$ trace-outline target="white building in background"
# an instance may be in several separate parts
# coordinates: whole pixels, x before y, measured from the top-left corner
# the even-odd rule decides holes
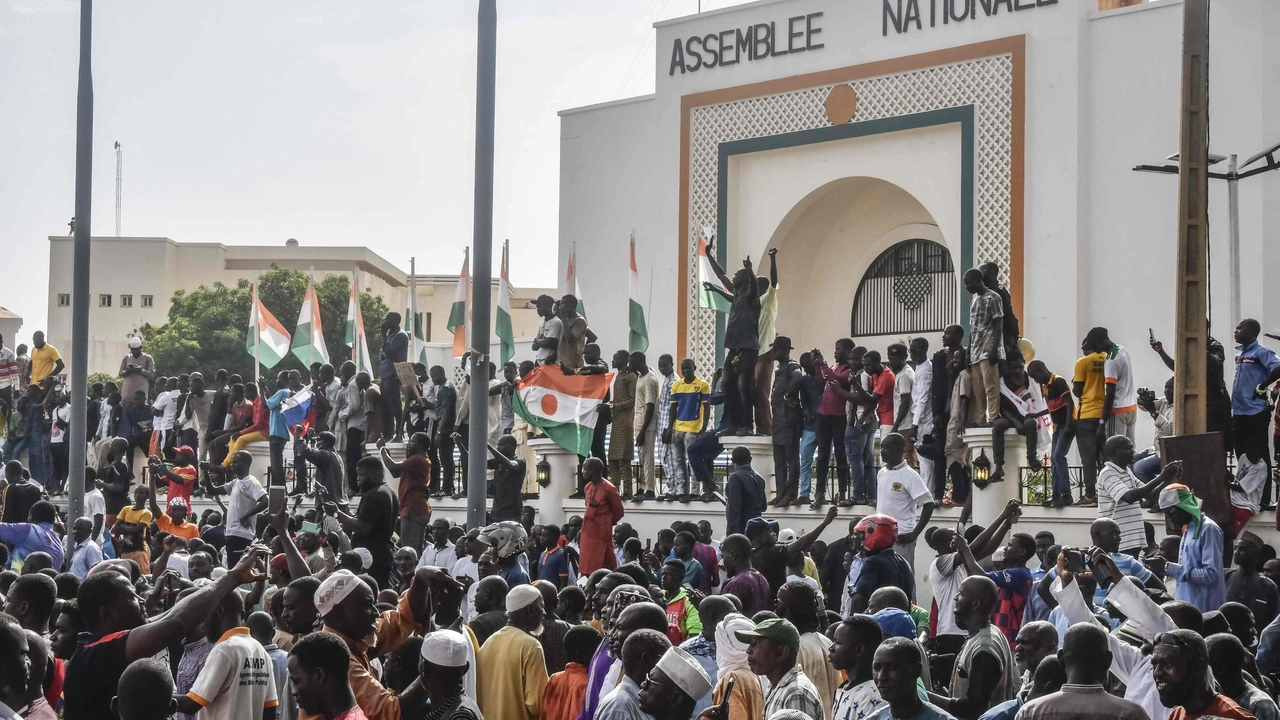
[[[177,290],[191,291],[220,282],[232,287],[241,279],[251,279],[275,266],[307,272],[314,268],[318,280],[334,272],[358,278],[360,288],[381,296],[389,308],[403,313],[408,304],[408,273],[365,247],[304,246],[292,240],[281,246],[236,246],[217,243],[182,243],[166,238],[93,237],[91,251],[93,259],[90,284],[89,372],[117,372],[130,338],[145,324],[156,326],[166,323],[171,299]],[[452,338],[446,326],[457,283],[457,276],[417,275],[415,284],[429,358],[434,363],[448,363]],[[49,280],[47,340],[71,363],[71,273],[51,271]],[[511,288],[513,330],[517,338],[532,338],[540,322],[530,300],[549,289]],[[50,268],[72,267],[73,238],[50,235]],[[517,342],[517,360],[533,357],[527,342]],[[382,318],[365,318],[366,332],[374,335]],[[288,330],[297,318],[280,318]],[[492,297],[497,298],[496,278]],[[0,323],[7,322],[0,311]]]
[[[650,351],[695,357],[709,378],[724,318],[697,307],[696,247],[704,226],[712,228],[730,272],[748,255],[762,275],[769,248],[779,249],[779,333],[791,336],[798,349],[829,348],[842,336],[877,349],[911,335],[937,339],[946,323],[967,323],[969,300],[959,279],[965,269],[992,259],[1002,267],[1023,331],[1052,370],[1069,376],[1085,331],[1100,324],[1132,352],[1140,385],[1161,388],[1170,373],[1147,347],[1148,329],[1173,347],[1177,177],[1132,172],[1136,164],[1159,164],[1178,148],[1182,14],[1181,0],[1129,3],[1118,0],[762,0],[656,24],[656,94],[561,111],[560,278],[574,249],[581,292],[605,350],[627,345],[627,238],[634,231],[641,290],[649,312]],[[1231,0],[1212,4],[1211,81],[1212,151],[1246,157],[1280,142],[1280,50],[1272,37],[1280,22],[1280,3],[1269,0]],[[1242,314],[1275,328],[1280,316],[1280,171],[1240,182]],[[1215,336],[1230,343],[1226,185],[1211,181],[1212,325]]]
[[[15,350],[17,343],[16,337],[21,328],[24,320],[19,316],[6,308],[0,306],[0,338],[3,338],[4,346]]]

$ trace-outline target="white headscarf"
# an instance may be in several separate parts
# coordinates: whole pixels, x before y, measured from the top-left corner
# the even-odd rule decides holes
[[[752,621],[743,615],[736,613],[732,613],[725,616],[717,626],[715,631],[716,647],[717,682],[725,676],[735,670],[748,668],[747,657],[747,650],[748,644],[740,641],[735,633],[754,629],[755,625]]]

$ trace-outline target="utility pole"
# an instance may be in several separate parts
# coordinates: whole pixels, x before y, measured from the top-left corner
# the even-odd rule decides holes
[[[1176,342],[1174,407],[1175,413],[1175,435],[1198,435],[1207,431],[1207,387],[1208,299],[1207,287],[1208,239],[1209,121],[1209,0],[1185,0],[1183,7],[1183,31],[1181,117],[1179,157],[1179,186],[1175,334]]]
[[[496,0],[480,0],[478,15],[477,72],[473,235],[471,373],[470,396],[470,435],[468,445],[468,526],[473,528],[485,525],[486,498],[487,434],[490,337],[494,138],[496,47]]]
[[[121,237],[121,218],[122,196],[122,146],[117,140],[114,144],[116,155],[116,173],[115,196],[115,233],[116,237]]]
[[[87,414],[87,377],[91,228],[92,151],[93,147],[93,93],[91,67],[92,0],[81,0],[76,149],[74,247],[73,263],[72,338],[69,391],[71,406],[68,476],[68,514],[72,521],[83,514],[84,470],[86,462]]]

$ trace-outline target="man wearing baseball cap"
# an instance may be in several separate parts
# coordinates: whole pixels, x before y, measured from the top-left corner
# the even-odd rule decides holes
[[[799,633],[795,626],[787,620],[772,618],[759,623],[754,629],[738,631],[734,634],[739,641],[748,643],[747,658],[751,672],[769,678],[771,689],[766,699],[764,717],[771,717],[774,713],[784,710],[798,710],[814,718],[824,718],[827,713],[815,685],[802,671],[796,659],[800,642]]]
[[[174,459],[171,466],[167,466],[159,456],[152,455],[147,464],[152,474],[152,486],[162,480],[168,482],[168,501],[178,498],[183,499],[186,509],[190,511],[190,497],[197,480],[197,469],[194,464],[196,453],[194,449],[186,444],[174,449]]]
[[[149,508],[158,530],[189,540],[199,536],[199,528],[196,523],[187,522],[189,501],[181,496],[170,495],[167,505],[167,512],[163,512],[157,504],[155,486],[152,484],[147,487]]]

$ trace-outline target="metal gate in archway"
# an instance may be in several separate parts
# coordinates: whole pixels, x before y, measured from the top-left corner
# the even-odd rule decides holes
[[[871,263],[860,282],[851,314],[851,333],[852,337],[937,332],[958,321],[958,282],[950,253],[944,245],[925,239],[912,239],[897,243],[882,253]]]

